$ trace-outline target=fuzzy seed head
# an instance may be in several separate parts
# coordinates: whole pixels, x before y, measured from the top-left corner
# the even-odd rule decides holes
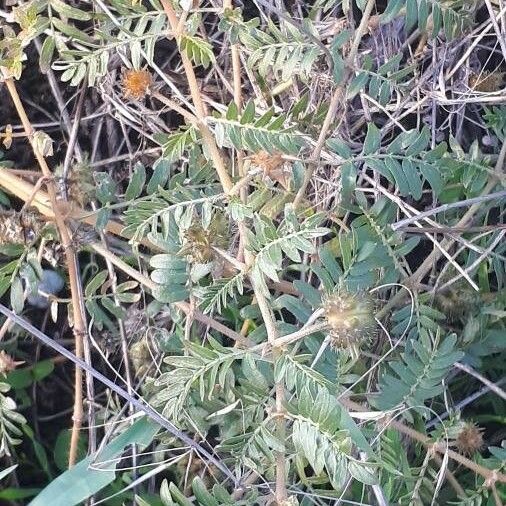
[[[251,157],[252,164],[264,170],[267,174],[274,170],[278,168],[285,163],[282,155],[280,152],[275,152],[271,154],[266,151],[260,151]]]
[[[23,364],[23,361],[16,361],[9,355],[3,350],[0,353],[0,375],[5,375],[11,371],[12,371],[19,365]]]
[[[86,163],[79,163],[72,166],[66,180],[67,186],[67,192],[69,200],[77,203],[80,207],[84,208],[90,202],[95,199],[96,185],[93,176],[93,172],[90,166]]]
[[[226,248],[228,242],[227,236],[228,225],[222,214],[215,214],[207,230],[201,224],[196,223],[189,227],[184,233],[184,245],[179,253],[189,257],[192,261],[203,264],[208,263],[214,260],[216,256],[214,248]]]
[[[186,253],[199,263],[208,263],[214,258],[213,243],[213,238],[209,230],[205,230],[199,225],[193,226],[188,229],[185,234],[186,245],[185,252]]]
[[[281,184],[284,188],[288,188],[289,174],[285,167],[285,160],[280,152],[269,153],[266,151],[260,151],[251,157],[251,164],[263,170],[263,176]]]
[[[20,213],[12,211],[0,211],[0,245],[11,244],[26,244],[35,240],[44,226],[44,222],[36,208],[30,208]]]
[[[438,295],[436,298],[438,308],[446,317],[446,321],[449,323],[455,323],[466,319],[469,314],[473,310],[476,305],[477,300],[473,293],[464,289],[458,289],[460,290],[455,290],[448,293]]]
[[[351,293],[341,288],[339,291],[326,297],[323,304],[324,314],[330,329],[331,345],[335,348],[345,348],[358,345],[367,340],[374,331],[373,303],[368,294],[362,293]]]
[[[482,435],[483,430],[473,423],[471,422],[466,422],[463,426],[460,432],[457,437],[456,443],[458,448],[462,453],[466,454],[471,455],[480,450],[484,446],[483,433]]]
[[[472,72],[469,77],[468,82],[469,87],[477,91],[484,92],[494,92],[500,90],[503,86],[505,80],[506,74],[505,72],[495,72],[483,71],[479,73]]]
[[[123,93],[126,98],[130,98],[135,100],[139,100],[145,97],[149,91],[152,84],[152,75],[146,70],[137,70],[129,69],[124,72],[122,81]]]

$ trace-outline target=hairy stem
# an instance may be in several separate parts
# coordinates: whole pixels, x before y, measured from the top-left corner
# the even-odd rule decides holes
[[[198,122],[197,126],[201,134],[203,142],[207,149],[215,166],[219,180],[226,194],[230,194],[233,184],[224,162],[224,157],[217,145],[213,134],[205,122],[206,114],[204,103],[192,64],[184,51],[180,50],[181,59],[188,83]],[[274,344],[277,338],[277,332],[274,319],[266,298],[256,285],[252,278],[252,287],[266,327],[269,343]],[[276,485],[275,500],[279,504],[286,500],[287,496],[285,477],[285,453],[279,453],[276,458]],[[162,4],[173,33],[176,37],[179,45],[180,38],[184,35],[184,27],[180,25],[177,14],[169,0],[162,0]],[[278,414],[278,436],[284,441],[284,431],[285,424],[283,416],[284,390],[284,384],[276,384],[276,410]],[[247,251],[245,225],[240,222],[239,227],[242,243],[245,248],[245,255],[246,263],[250,265],[254,262],[254,256]],[[240,91],[236,86],[240,86],[240,70],[236,67],[240,60],[236,57],[233,61],[236,65],[234,82],[235,86],[234,98],[239,99]],[[274,347],[273,354],[278,353],[279,348]]]
[[[254,279],[250,277],[254,293],[254,297],[259,307],[266,329],[269,343],[272,347],[274,361],[282,353],[282,349],[276,346],[276,341],[278,337],[274,316],[267,300],[262,291],[257,288]],[[287,499],[286,472],[285,452],[277,452],[275,457],[276,461],[276,482],[274,495],[277,504],[281,504]],[[275,383],[276,425],[277,438],[284,443],[286,436],[284,413],[285,390],[283,380]],[[234,91],[234,101],[240,111],[242,102],[240,56],[237,45],[233,44],[231,50]],[[247,236],[244,229],[245,225],[240,223],[241,248],[240,255],[244,255],[247,264],[252,265],[256,258],[247,248]],[[237,151],[237,163],[240,175],[244,178],[243,167],[243,154]],[[224,0],[224,8],[232,8],[232,0]],[[247,194],[247,186],[241,193],[242,200],[246,202]]]

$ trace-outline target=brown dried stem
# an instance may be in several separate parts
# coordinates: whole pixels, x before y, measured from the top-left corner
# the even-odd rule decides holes
[[[409,286],[416,286],[427,274],[433,267],[440,258],[442,254],[442,250],[448,251],[454,242],[454,238],[448,238],[441,242],[441,249],[435,248],[425,259],[416,271],[405,283]],[[466,227],[472,220],[474,216],[481,206],[481,201],[475,201],[462,217],[453,227],[458,228]],[[400,291],[391,298],[390,300],[378,314],[377,317],[381,318],[387,314],[395,306],[404,299],[405,295],[404,291]],[[500,173],[504,172],[506,160],[506,142],[503,142],[495,167],[495,172]],[[496,186],[497,183],[495,179],[489,181],[481,193],[481,197],[487,196]]]
[[[225,193],[229,194],[234,186],[224,162],[225,157],[219,150],[212,132],[206,124],[206,112],[204,104],[192,64],[184,50],[180,50],[181,59],[188,83],[198,122],[197,124],[204,143],[214,163],[217,174]],[[274,319],[266,298],[258,287],[254,279],[251,279],[252,287],[266,327],[269,343],[274,344],[277,338],[277,331]],[[279,504],[285,501],[287,497],[285,478],[285,461],[284,454],[279,454],[276,460],[277,466],[275,500]],[[184,36],[184,27],[179,21],[177,14],[169,0],[162,0],[162,4],[173,33],[180,44],[180,38]],[[240,102],[240,70],[238,66],[239,60],[236,56],[232,62],[235,67],[234,74],[234,98]],[[284,411],[284,384],[276,384],[276,408],[279,415]],[[246,237],[244,224],[240,223],[239,229],[243,246],[246,246]],[[245,261],[250,266],[254,261],[254,256],[245,249]],[[284,421],[281,415],[278,430],[283,441]],[[279,349],[273,346],[273,353],[277,353]]]
[[[389,425],[414,440],[419,442],[429,449],[442,454],[448,453],[448,457],[469,469],[475,473],[485,478],[487,486],[491,486],[497,482],[502,483],[506,483],[506,475],[497,471],[489,469],[440,444],[434,442],[431,438],[400,422],[395,420],[390,420]],[[362,405],[348,399],[343,398],[339,400],[347,409],[362,412],[369,410]]]
[[[251,278],[255,299],[258,305],[265,324],[269,343],[272,348],[274,361],[282,354],[282,348],[275,345],[278,337],[275,320],[268,302],[261,290],[256,287],[255,279]],[[275,453],[276,464],[275,495],[275,500],[278,505],[284,504],[287,498],[285,451]],[[285,412],[285,391],[283,380],[275,382],[276,424],[277,439],[284,442],[286,437],[285,417],[283,416]],[[232,43],[231,52],[234,92],[234,101],[240,111],[242,103],[241,74],[241,64],[238,46]],[[251,265],[255,260],[254,255],[246,249],[246,237],[244,223],[240,223],[241,247],[245,249],[239,253],[244,256],[247,264]],[[240,175],[244,178],[243,167],[243,154],[238,150],[237,155],[237,163]],[[232,0],[224,0],[224,8],[232,8]],[[247,186],[241,191],[241,196],[244,202],[247,196]]]
[[[99,243],[93,243],[89,246],[97,253],[100,254],[103,258],[148,289],[152,290],[157,286],[151,279],[129,265],[111,252],[110,250]],[[191,314],[194,319],[214,329],[224,335],[246,346],[250,343],[242,335],[227,327],[221,323],[195,309],[190,308],[190,304],[182,301],[174,304],[175,306],[186,314]]]
[[[340,103],[344,100],[344,94],[347,83],[349,79],[353,74],[352,70],[354,67],[355,60],[361,40],[366,33],[372,10],[375,4],[375,0],[368,0],[355,35],[350,51],[345,64],[346,68],[342,79],[342,83],[336,88],[332,96],[326,116],[323,124],[315,147],[310,157],[314,162],[310,163],[304,176],[303,182],[294,199],[294,206],[297,207],[305,196],[307,188],[315,171],[317,170],[321,153],[325,143],[328,132],[337,115],[337,111]]]
[[[53,180],[51,171],[43,155],[34,143],[33,136],[35,132],[26,113],[17,91],[16,86],[12,78],[5,76],[5,83],[38,163],[43,175],[46,179],[48,198],[56,225],[58,229],[62,246],[65,252],[66,265],[69,277],[73,314],[73,320],[75,340],[75,353],[78,358],[83,358],[83,336],[86,332],[86,318],[81,309],[79,278],[77,270],[77,259],[73,247],[70,234],[59,202]],[[69,454],[69,467],[74,465],[77,455],[77,446],[83,418],[83,404],[82,369],[75,367],[75,394],[73,414],[73,422]]]
[[[186,54],[184,50],[180,49],[180,53],[181,59],[188,83],[198,122],[198,127],[204,143],[207,148],[215,166],[220,181],[226,193],[228,193],[233,185],[232,181],[225,165],[224,160],[216,144],[213,134],[206,123],[206,112],[202,96],[191,61]],[[184,33],[184,27],[179,26],[179,19],[170,1],[168,0],[162,0],[161,2],[168,19],[173,34],[175,34],[179,45],[180,38]]]

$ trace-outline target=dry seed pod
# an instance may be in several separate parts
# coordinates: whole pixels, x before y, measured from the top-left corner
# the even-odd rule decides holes
[[[129,69],[124,71],[122,79],[122,84],[123,94],[125,98],[130,98],[135,100],[139,100],[145,97],[149,92],[153,82],[151,74],[146,70],[137,70]]]
[[[93,172],[90,166],[85,163],[80,163],[72,166],[68,177],[66,181],[67,187],[67,192],[69,200],[75,202],[82,208],[89,204],[89,202],[95,198],[96,185],[93,179]]]
[[[460,321],[468,316],[472,312],[476,305],[477,300],[474,294],[466,289],[467,288],[460,287],[460,289],[437,294],[436,299],[437,307],[446,317],[446,322],[453,323]]]
[[[198,263],[208,263],[214,260],[216,255],[214,247],[221,248],[226,248],[227,244],[227,229],[228,225],[223,215],[215,214],[208,228],[204,229],[201,224],[197,223],[188,228],[184,233],[184,244],[180,252],[181,255],[186,255],[192,260]]]
[[[463,426],[457,437],[456,441],[457,447],[462,453],[466,454],[471,455],[480,450],[484,446],[483,433],[482,435],[483,429],[471,422],[466,422]]]
[[[5,375],[11,371],[12,371],[19,365],[24,364],[24,361],[16,361],[2,349],[0,352],[0,375]]]
[[[369,339],[374,331],[375,327],[374,314],[374,305],[369,294],[361,292],[353,293],[341,288],[336,292],[325,297],[323,304],[324,314],[330,329],[329,333],[331,347],[339,349],[358,346]]]
[[[26,244],[35,240],[45,224],[39,212],[34,208],[30,208],[20,213],[13,211],[4,211],[0,212],[0,245],[13,244]]]
[[[289,183],[289,175],[285,169],[285,160],[280,152],[275,152],[271,154],[266,151],[260,151],[251,157],[251,161],[252,165],[262,169],[264,177],[268,177],[273,181],[280,183],[283,188],[288,189]]]
[[[134,370],[137,377],[141,376],[148,371],[152,364],[153,360],[153,356],[150,350],[148,342],[146,338],[142,338],[142,339],[132,344],[129,349],[129,356]]]
[[[213,243],[213,239],[210,230],[206,230],[198,225],[193,225],[185,232],[184,237],[186,242],[181,252],[188,255],[195,261],[199,263],[208,263],[214,258]]]
[[[468,83],[469,87],[477,91],[491,93],[499,90],[503,88],[506,74],[505,72],[496,72],[482,71],[478,73],[471,72],[469,76]]]

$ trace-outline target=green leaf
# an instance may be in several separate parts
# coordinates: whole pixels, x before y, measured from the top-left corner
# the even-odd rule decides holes
[[[31,374],[30,367],[23,368],[19,368],[9,372],[6,379],[7,383],[15,389],[18,390],[29,387],[33,382],[33,378]]]
[[[340,412],[340,428],[348,431],[352,440],[357,446],[359,448],[366,453],[369,458],[377,458],[372,448],[363,433],[359,428],[344,406],[342,406]]]
[[[54,462],[60,471],[63,472],[68,469],[68,458],[70,446],[71,434],[70,430],[65,429],[60,431],[56,439],[53,451]],[[86,458],[87,452],[87,446],[85,438],[80,437],[78,441],[77,450],[77,461]]]
[[[146,179],[146,171],[144,165],[140,163],[136,163],[133,173],[125,193],[125,200],[129,201],[134,199],[138,197],[142,192]]]
[[[202,506],[219,506],[219,504],[214,498],[207,490],[204,483],[201,478],[197,476],[193,479],[192,484],[192,489],[197,500]]]
[[[189,59],[193,61],[197,65],[202,65],[205,69],[212,63],[214,63],[215,59],[211,44],[199,37],[186,34],[181,39],[181,47],[186,53]]]
[[[385,372],[380,379],[380,394],[372,401],[379,409],[387,410],[402,404],[418,409],[425,400],[433,398],[440,393],[440,385],[455,362],[462,358],[463,353],[455,350],[456,339],[454,335],[450,335],[440,342],[432,343],[430,338],[425,339],[421,334],[420,339],[412,342],[412,349],[403,354],[400,360],[388,362],[390,371]],[[425,316],[420,316],[420,323],[425,318],[432,325],[432,320]]]
[[[255,105],[253,100],[250,100],[247,104],[244,110],[241,115],[240,123],[243,125],[254,122],[255,116]]]
[[[83,31],[78,29],[74,26],[66,23],[55,17],[54,16],[51,20],[57,30],[71,38],[86,44],[91,44],[94,42],[92,38]]]
[[[188,500],[179,490],[175,484],[171,482],[169,485],[169,490],[172,497],[180,506],[194,506],[191,501]]]
[[[23,287],[21,279],[17,275],[12,281],[11,287],[10,298],[10,302],[14,312],[18,314],[22,312],[24,305],[25,300]]]
[[[387,4],[387,8],[385,10],[381,15],[381,23],[384,24],[391,22],[401,9],[403,5],[403,0],[389,0]]]
[[[51,61],[54,53],[55,47],[55,38],[51,36],[47,36],[44,41],[41,50],[40,54],[39,63],[40,69],[43,74],[47,73],[51,66]]]
[[[49,463],[46,452],[44,448],[41,443],[36,440],[35,435],[32,429],[27,425],[23,426],[24,432],[32,442],[34,453],[37,459],[39,465],[49,479],[53,478],[49,469]]]
[[[104,232],[111,217],[112,212],[110,208],[106,207],[99,209],[96,220],[95,225],[95,229],[99,232]]]
[[[157,191],[159,187],[164,187],[169,177],[170,173],[170,163],[168,159],[164,158],[160,158],[153,164],[153,173],[147,186],[146,191],[147,195],[151,195]]]
[[[87,285],[85,289],[85,297],[89,297],[95,294],[99,288],[103,285],[108,277],[108,270],[104,270],[95,275],[92,279]]]
[[[366,72],[359,72],[351,81],[349,85],[346,90],[346,100],[350,100],[356,96],[366,85],[370,75]]]
[[[189,291],[187,288],[177,285],[173,286],[165,285],[157,285],[153,290],[153,295],[158,301],[166,303],[172,303],[181,301],[186,300],[189,296]]]
[[[405,30],[408,31],[412,29],[416,25],[418,18],[418,9],[417,0],[406,0],[406,17]]]
[[[201,297],[201,308],[204,313],[210,313],[216,308],[219,314],[228,304],[228,299],[236,296],[236,291],[239,295],[243,293],[243,283],[244,275],[240,271],[238,274],[230,278],[225,278],[217,280],[211,285],[203,290]]]
[[[374,485],[378,483],[378,479],[372,470],[370,466],[365,465],[355,461],[350,461],[348,465],[348,469],[351,475],[357,480],[367,485]]]
[[[83,460],[51,482],[35,499],[30,502],[29,506],[70,506],[75,506],[97,493],[114,480],[116,476],[116,466],[118,462],[116,458],[120,456],[128,445],[137,444],[141,450],[149,444],[159,430],[159,426],[143,416],[103,448],[97,455],[91,456]],[[95,466],[99,465],[100,469],[93,468],[91,464]]]
[[[284,126],[285,118],[281,116],[274,116],[271,109],[259,117],[252,117],[253,108],[248,104],[249,110],[242,113],[240,121],[229,119],[225,117],[209,119],[215,123],[215,135],[219,146],[234,147],[238,149],[245,149],[255,152],[263,150],[271,153],[278,151],[289,154],[296,154],[306,143],[304,138],[299,132]]]
[[[428,20],[431,14],[433,27],[430,34],[433,38],[437,35],[443,26],[446,38],[451,39],[459,35],[469,22],[469,11],[461,6],[463,5],[459,2],[445,2],[441,0],[408,0],[388,0],[387,6],[381,17],[381,22],[386,23],[391,22],[400,12],[405,5],[405,30],[410,32],[415,25],[421,31],[426,31]]]
[[[362,154],[365,156],[377,153],[380,147],[380,143],[381,139],[380,132],[374,123],[369,123],[366,136],[363,147]]]
[[[286,82],[291,78],[296,75],[303,80],[309,79],[314,65],[322,52],[320,48],[301,31],[295,28],[292,24],[282,23],[284,30],[280,30],[269,18],[266,32],[250,25],[241,27],[239,31],[239,38],[246,52],[249,52],[248,67],[256,71],[263,77],[272,77],[279,81]],[[315,31],[309,19],[304,19],[306,27],[311,33]]]
[[[96,184],[96,195],[99,201],[104,205],[114,201],[116,199],[117,189],[117,185],[115,182],[107,172],[95,172],[94,177]]]
[[[0,490],[0,499],[6,500],[7,504],[12,504],[11,500],[12,501],[19,501],[35,495],[40,492],[40,488],[15,488],[11,487]]]
[[[92,17],[90,13],[81,10],[77,8],[73,7],[67,3],[60,0],[50,0],[51,7],[64,17],[74,19],[81,21],[88,21],[92,19]]]
[[[31,367],[31,370],[34,381],[39,381],[50,375],[54,369],[54,361],[47,359],[49,360],[43,360],[38,362]]]

